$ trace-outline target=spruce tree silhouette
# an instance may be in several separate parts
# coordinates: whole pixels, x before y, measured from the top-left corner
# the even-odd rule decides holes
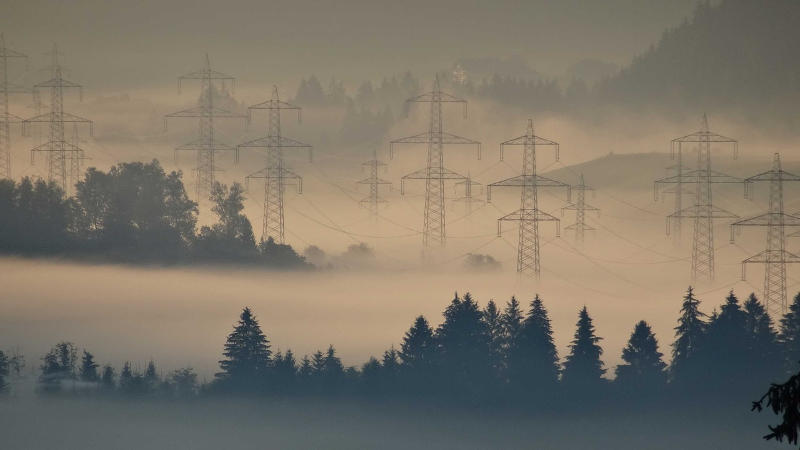
[[[404,388],[411,392],[425,392],[433,388],[436,380],[432,380],[434,367],[436,363],[437,349],[434,340],[434,333],[425,317],[420,314],[416,319],[408,331],[404,335],[399,354],[401,362],[402,383]]]
[[[440,374],[447,383],[442,388],[452,394],[457,394],[463,399],[468,401],[485,393],[491,386],[491,360],[489,350],[489,338],[480,308],[468,292],[461,300],[457,294],[444,311],[444,322],[437,328],[436,339],[441,358],[441,370]]]
[[[778,342],[778,338],[773,326],[772,321],[764,306],[757,298],[753,292],[744,303],[745,323],[745,332],[748,337],[748,342],[746,350],[746,363],[750,370],[742,374],[753,381],[753,386],[758,386],[764,379],[773,380],[777,377],[781,377],[782,365],[781,361],[782,357]]]
[[[504,372],[504,353],[505,337],[503,323],[503,317],[493,300],[489,300],[482,313],[489,341],[489,347],[492,369],[495,374],[499,375]]]
[[[77,350],[74,344],[70,342],[60,342],[51,348],[51,349],[43,358],[43,363],[40,368],[41,374],[39,380],[45,390],[56,390],[60,389],[62,381],[75,380],[76,376]]]
[[[775,415],[780,414],[782,417],[782,423],[774,426],[769,426],[770,433],[764,436],[764,440],[769,440],[774,439],[781,443],[785,438],[789,444],[796,445],[798,441],[798,431],[800,431],[800,373],[791,376],[784,384],[772,384],[766,393],[757,401],[753,402],[751,410],[760,412],[766,407],[772,410]]]
[[[503,372],[502,376],[507,379],[506,369],[508,362],[507,360],[510,350],[515,344],[523,325],[524,316],[520,304],[513,295],[508,303],[506,303],[502,314],[500,320],[502,326],[501,345],[500,351],[501,353],[501,365],[497,368]]]
[[[734,391],[746,385],[747,380],[743,373],[751,369],[748,366],[747,349],[749,345],[749,338],[746,327],[746,313],[742,310],[736,295],[731,291],[720,309],[720,313],[712,318],[709,322],[707,328],[706,338],[700,349],[703,368],[700,384],[708,394],[711,390]]]
[[[381,363],[381,390],[385,393],[393,393],[398,391],[398,384],[401,376],[400,369],[399,353],[392,346],[389,350],[385,351]]]
[[[8,384],[6,380],[9,375],[10,369],[9,359],[1,349],[0,351],[0,393],[5,393],[8,389]]]
[[[98,373],[98,364],[94,360],[94,356],[90,353],[84,350],[81,362],[81,366],[79,376],[79,380],[86,382],[94,383],[99,381],[100,377]]]
[[[554,343],[552,326],[547,312],[540,297],[536,295],[525,318],[517,338],[509,348],[508,359],[510,382],[514,388],[535,395],[539,395],[552,392],[558,381],[560,371],[558,354]]]
[[[100,382],[104,390],[111,391],[116,388],[116,375],[113,367],[109,365],[105,365],[103,368]]]
[[[658,349],[658,342],[649,324],[643,320],[636,324],[628,342],[622,353],[622,359],[625,363],[617,366],[615,383],[622,388],[640,395],[653,395],[666,384],[665,364],[662,359],[663,354]]]
[[[153,391],[158,387],[160,380],[159,376],[156,369],[155,362],[152,360],[150,360],[146,368],[143,378],[144,390],[149,391]]]
[[[705,319],[706,315],[699,311],[700,302],[694,295],[693,288],[689,286],[681,307],[678,325],[675,329],[675,339],[672,345],[672,362],[670,368],[671,376],[673,381],[680,384],[689,384],[694,379],[699,376],[702,369],[698,356],[698,351],[704,340],[707,326]]]
[[[562,377],[564,384],[576,389],[589,388],[596,388],[603,380],[602,376],[606,371],[600,358],[603,351],[598,343],[602,338],[596,336],[593,324],[585,305],[579,313],[579,318],[573,340],[570,345],[570,354],[566,357]]]
[[[784,355],[783,364],[786,373],[794,373],[800,366],[800,292],[794,298],[789,310],[780,320],[780,329],[779,340]]]
[[[275,355],[273,362],[273,379],[274,389],[278,392],[287,393],[293,390],[295,386],[298,370],[297,363],[293,353],[289,348],[284,355],[279,350]]]
[[[269,342],[263,333],[256,318],[249,307],[245,307],[240,315],[239,321],[234,327],[233,331],[228,337],[225,345],[223,354],[225,358],[219,362],[222,372],[215,374],[216,378],[229,388],[246,390],[250,390],[259,387],[265,380],[270,363],[271,354]]]

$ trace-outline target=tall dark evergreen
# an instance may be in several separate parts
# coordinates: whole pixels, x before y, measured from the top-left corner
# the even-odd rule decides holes
[[[743,375],[745,371],[752,370],[748,366],[747,349],[749,345],[749,336],[746,328],[747,320],[745,312],[743,311],[735,294],[731,291],[720,308],[719,314],[708,323],[707,335],[703,346],[700,350],[704,369],[700,384],[705,384],[707,388],[726,390],[734,389],[742,385],[748,377]]]
[[[81,365],[79,377],[81,381],[94,383],[99,381],[100,377],[98,373],[98,369],[99,365],[94,361],[94,356],[90,353],[84,350],[81,362]]]
[[[657,340],[649,324],[643,320],[637,323],[622,354],[622,359],[624,363],[617,366],[615,383],[624,388],[632,390],[640,394],[649,393],[656,393],[666,382],[665,364],[662,359],[663,354],[659,351]]]
[[[748,373],[749,377],[756,383],[760,383],[765,379],[772,380],[780,374],[782,356],[779,348],[777,335],[773,327],[772,321],[764,306],[752,292],[743,305],[745,316],[745,326],[748,339],[746,350],[747,365],[752,369]]]
[[[704,319],[705,315],[699,310],[700,302],[695,296],[691,285],[684,296],[677,327],[675,327],[676,336],[673,344],[671,370],[673,379],[678,382],[687,381],[697,375],[700,370],[698,357],[698,351],[704,339],[707,324]]]
[[[513,295],[509,302],[506,303],[500,320],[502,325],[502,329],[503,343],[502,347],[504,352],[507,353],[509,348],[513,346],[523,326],[524,317],[520,303],[517,300]]]
[[[490,387],[491,375],[490,343],[482,313],[478,306],[469,293],[460,299],[457,294],[444,311],[444,322],[437,328],[436,339],[441,359],[441,376],[448,382],[444,388],[452,393],[459,393],[466,394],[483,392]]]
[[[425,317],[419,315],[404,336],[400,347],[399,356],[401,363],[401,372],[403,376],[403,384],[409,387],[412,392],[419,392],[431,388],[431,379],[436,362],[437,352],[436,344],[434,340],[434,333]]]
[[[603,351],[598,343],[602,338],[596,336],[594,325],[585,305],[579,313],[579,319],[576,325],[576,331],[569,347],[570,353],[565,360],[562,379],[565,384],[580,387],[588,387],[596,385],[603,381],[602,376],[606,371],[600,358]]]
[[[77,350],[74,344],[70,342],[60,342],[51,348],[51,350],[42,358],[43,362],[41,366],[40,382],[44,385],[45,389],[58,389],[62,381],[72,380],[76,380]]]
[[[788,373],[794,373],[800,370],[800,291],[794,298],[787,313],[780,319],[780,327],[779,340],[782,350],[784,356],[783,361],[784,370]]]
[[[540,297],[536,295],[523,322],[517,338],[509,348],[508,358],[509,380],[514,387],[530,393],[541,393],[550,390],[557,382],[560,371],[559,360],[553,337],[553,332],[549,316]]]
[[[10,368],[9,359],[1,349],[0,351],[0,393],[5,393],[8,389],[8,384],[7,379],[10,372]]]
[[[223,353],[225,359],[219,362],[222,372],[215,375],[220,381],[227,382],[232,387],[250,387],[262,380],[266,376],[270,363],[271,354],[269,342],[263,333],[256,318],[249,307],[245,307],[240,315],[239,321],[234,327],[233,332],[228,336]]]
[[[505,336],[503,324],[503,317],[494,301],[490,299],[483,311],[483,319],[485,324],[489,342],[491,363],[493,371],[498,375],[503,371],[504,357]]]
[[[116,375],[113,367],[109,365],[105,365],[103,368],[100,382],[103,388],[107,390],[112,390],[116,388]]]

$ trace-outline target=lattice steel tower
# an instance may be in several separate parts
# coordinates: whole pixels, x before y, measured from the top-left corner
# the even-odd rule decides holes
[[[65,89],[77,88],[82,99],[82,86],[64,79],[62,75],[62,68],[59,61],[57,48],[54,44],[53,51],[53,77],[47,81],[34,85],[34,97],[39,89],[50,88],[50,112],[22,121],[23,133],[27,135],[31,125],[38,124],[49,124],[49,134],[48,141],[31,149],[31,162],[34,163],[34,157],[36,153],[46,153],[48,160],[48,180],[54,182],[67,193],[71,191],[70,180],[75,180],[80,175],[71,173],[75,168],[71,160],[84,158],[84,150],[76,145],[65,140],[65,123],[71,123],[75,125],[84,124],[89,126],[90,135],[93,135],[93,121],[68,113],[64,112],[63,97]]]
[[[481,183],[474,181],[469,172],[463,181],[456,182],[454,188],[457,189],[463,186],[464,196],[457,198],[453,201],[464,203],[466,211],[465,210],[467,216],[471,215],[473,211],[472,205],[475,203],[483,203],[483,200],[479,197],[473,196],[473,187],[482,187]]]
[[[0,112],[0,178],[12,178],[11,167],[11,149],[10,124],[23,122],[21,118],[10,113],[9,106],[9,95],[13,93],[27,93],[31,91],[23,87],[12,84],[9,80],[8,67],[9,69],[9,59],[13,59],[18,58],[23,59],[28,57],[19,52],[13,50],[6,47],[4,36],[0,32],[0,74],[2,78],[0,82]]]
[[[377,217],[379,204],[387,201],[379,196],[379,185],[389,185],[393,184],[389,181],[381,179],[378,175],[378,171],[379,167],[386,167],[385,163],[377,158],[377,151],[373,151],[373,159],[362,163],[362,166],[367,168],[370,176],[357,182],[359,184],[369,185],[369,195],[360,201],[360,204],[366,205],[372,217]]]
[[[401,180],[401,195],[405,192],[404,185],[407,180],[426,180],[423,234],[423,246],[426,250],[434,246],[444,246],[446,241],[445,196],[444,186],[446,180],[461,180],[466,177],[444,167],[443,145],[458,144],[476,145],[478,149],[478,159],[480,159],[480,142],[452,134],[443,131],[442,103],[455,103],[462,104],[465,118],[467,113],[467,101],[441,91],[438,76],[434,80],[433,91],[407,99],[406,103],[430,103],[430,118],[428,131],[420,134],[391,141],[390,146],[390,157],[393,157],[394,146],[398,144],[427,144],[427,163],[426,167],[404,176]]]
[[[738,156],[738,144],[736,140],[709,131],[707,116],[703,115],[701,131],[673,140],[673,151],[681,155],[684,145],[689,144],[697,147],[697,166],[695,170],[655,181],[657,194],[659,185],[675,184],[675,196],[679,198],[683,184],[692,183],[695,187],[695,198],[694,205],[672,213],[666,219],[667,234],[670,234],[672,226],[679,223],[683,219],[693,219],[694,224],[693,235],[691,276],[694,281],[703,278],[713,281],[715,273],[713,220],[718,219],[737,219],[737,215],[713,205],[712,198],[712,185],[722,183],[742,183],[744,180],[711,170],[711,144],[732,144],[734,160]],[[680,171],[681,158],[678,158],[678,170]]]
[[[517,272],[524,275],[539,278],[541,271],[539,231],[539,222],[548,221],[556,223],[556,235],[560,236],[560,223],[559,219],[539,209],[538,202],[538,187],[561,187],[566,188],[570,199],[570,185],[543,177],[536,173],[536,146],[554,146],[556,162],[559,158],[559,143],[534,135],[533,121],[529,119],[526,135],[501,143],[500,148],[500,161],[504,160],[504,146],[516,145],[523,146],[522,174],[518,176],[490,184],[487,188],[487,200],[491,202],[491,191],[493,187],[521,187],[520,209],[498,219],[498,237],[502,232],[501,224],[505,221],[514,221],[519,223],[518,233]]]
[[[251,120],[253,110],[268,110],[267,136],[240,144],[237,148],[266,148],[266,167],[245,177],[249,186],[249,179],[264,179],[264,206],[261,241],[265,241],[270,238],[279,243],[284,243],[285,237],[284,206],[284,192],[286,186],[296,184],[298,193],[302,193],[302,178],[284,165],[283,148],[293,148],[308,149],[310,161],[312,159],[311,146],[282,136],[281,131],[281,110],[293,110],[297,111],[299,123],[301,116],[301,108],[280,100],[276,86],[274,86],[271,99],[248,108],[248,120]]]
[[[586,211],[599,211],[599,209],[585,202],[585,195],[586,191],[595,191],[592,187],[586,185],[584,181],[584,176],[581,172],[579,179],[579,184],[571,189],[577,191],[577,197],[575,202],[567,206],[562,208],[562,215],[565,210],[574,210],[576,214],[576,219],[575,223],[566,227],[565,230],[573,230],[575,233],[575,240],[581,245],[584,241],[585,230],[592,231],[594,228],[586,224],[585,219]]]
[[[199,80],[201,89],[200,98],[196,107],[191,108],[166,115],[163,123],[166,130],[169,118],[194,118],[199,119],[199,135],[198,139],[175,148],[175,159],[177,163],[179,151],[189,151],[196,152],[197,164],[195,168],[196,176],[196,195],[199,202],[207,199],[216,180],[216,173],[221,171],[217,164],[217,152],[226,151],[234,151],[234,160],[238,161],[237,148],[223,143],[218,140],[215,129],[215,119],[229,118],[238,119],[245,119],[244,115],[226,110],[215,105],[214,96],[218,83],[221,90],[226,89],[226,83],[233,87],[235,83],[235,78],[231,76],[211,69],[209,56],[206,53],[204,67],[200,70],[178,77],[178,87],[179,93],[183,81],[190,80]]]
[[[770,181],[769,211],[765,214],[735,222],[731,226],[731,242],[734,241],[735,231],[745,226],[754,226],[767,227],[766,250],[742,261],[742,279],[746,280],[746,266],[750,263],[760,263],[765,265],[764,294],[764,300],[769,312],[784,315],[787,311],[786,263],[800,263],[800,257],[786,250],[785,245],[785,227],[800,227],[800,216],[791,215],[784,213],[784,206],[783,183],[789,181],[800,182],[800,176],[783,171],[781,166],[780,155],[775,152],[772,170],[745,179],[745,198],[750,196],[750,186],[752,182]]]

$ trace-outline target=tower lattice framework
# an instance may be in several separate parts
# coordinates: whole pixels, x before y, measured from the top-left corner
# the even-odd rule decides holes
[[[742,179],[711,170],[711,152],[712,144],[732,144],[734,160],[738,153],[738,144],[736,140],[709,131],[707,116],[703,115],[701,130],[674,140],[672,146],[673,152],[680,155],[687,147],[697,147],[697,165],[694,171],[682,172],[681,166],[682,158],[678,158],[678,169],[681,173],[675,176],[656,180],[655,187],[656,196],[660,185],[674,184],[675,195],[680,198],[683,184],[694,184],[695,196],[694,205],[669,214],[666,223],[667,234],[671,234],[671,228],[685,219],[693,219],[693,231],[691,267],[691,276],[693,280],[704,279],[713,281],[715,274],[714,231],[713,224],[715,219],[738,219],[737,215],[714,205],[712,199],[712,184],[744,183]]]
[[[558,218],[539,209],[538,198],[538,187],[551,187],[566,188],[570,199],[570,185],[538,175],[536,168],[536,146],[552,146],[555,151],[555,160],[559,160],[559,143],[534,135],[533,121],[529,118],[526,135],[501,143],[500,150],[500,161],[504,159],[504,147],[514,145],[523,147],[522,174],[518,176],[487,185],[487,201],[491,201],[491,192],[494,187],[521,187],[520,208],[516,211],[498,219],[498,236],[502,235],[502,222],[509,221],[518,222],[517,272],[524,275],[539,278],[541,273],[539,222],[547,221],[556,223],[556,235],[560,236],[560,222]]]
[[[784,182],[795,182],[800,181],[800,176],[783,171],[779,153],[774,153],[772,170],[745,179],[745,196],[750,197],[750,185],[755,182],[770,182],[769,211],[765,214],[735,222],[731,226],[731,242],[733,242],[736,233],[741,227],[752,226],[767,227],[766,249],[761,252],[742,261],[742,279],[746,280],[746,270],[747,264],[757,263],[765,265],[764,292],[764,301],[769,312],[784,315],[787,311],[787,270],[786,265],[792,263],[800,263],[800,257],[786,250],[786,227],[800,227],[800,216],[784,213]]]
[[[390,146],[390,158],[394,152],[394,146],[398,144],[427,144],[427,162],[426,167],[406,175],[401,178],[401,195],[405,193],[405,182],[409,180],[425,180],[425,202],[423,232],[423,246],[426,250],[436,246],[444,247],[446,240],[445,198],[445,180],[464,180],[464,176],[446,168],[444,164],[444,146],[457,144],[478,146],[478,159],[480,159],[480,142],[445,132],[443,128],[442,103],[449,103],[462,104],[465,118],[467,114],[467,101],[441,91],[438,76],[434,80],[433,91],[407,99],[406,103],[430,103],[430,109],[429,128],[427,132],[391,141]]]
[[[301,119],[301,108],[280,100],[277,87],[274,85],[271,99],[248,108],[248,120],[251,120],[253,111],[258,110],[268,110],[268,117],[267,136],[240,144],[237,148],[266,148],[266,167],[245,177],[247,184],[252,179],[264,179],[264,197],[262,231],[261,240],[266,241],[271,238],[278,243],[285,243],[284,194],[286,186],[297,185],[297,193],[302,193],[302,177],[286,167],[283,155],[283,149],[308,149],[309,161],[312,160],[311,146],[307,144],[281,136],[281,112],[285,110],[297,111],[298,123]]]
[[[465,212],[467,216],[471,215],[473,211],[473,204],[478,203],[483,203],[482,198],[473,195],[473,189],[477,186],[480,190],[481,183],[474,181],[474,180],[469,172],[466,177],[461,181],[456,182],[454,187],[455,189],[462,188],[464,193],[462,197],[456,198],[454,202],[464,203],[465,208]]]
[[[361,164],[370,172],[368,177],[356,183],[369,186],[369,195],[360,201],[360,204],[366,205],[372,217],[377,217],[379,204],[387,202],[379,196],[379,187],[382,185],[391,185],[391,182],[380,178],[378,172],[380,167],[385,167],[387,164],[377,158],[377,151],[373,151],[373,158]]]
[[[247,116],[226,110],[215,105],[214,98],[217,82],[223,90],[228,82],[232,88],[235,82],[235,78],[231,76],[211,69],[210,57],[206,53],[203,69],[183,75],[178,78],[178,88],[179,92],[184,81],[197,79],[200,83],[200,98],[196,107],[191,108],[166,115],[163,123],[166,130],[169,118],[190,118],[199,119],[199,134],[198,139],[175,148],[175,159],[177,163],[179,151],[191,151],[196,153],[195,182],[195,190],[198,201],[207,199],[216,181],[216,173],[222,170],[218,167],[217,152],[234,151],[234,161],[238,161],[238,152],[237,148],[221,142],[217,137],[217,133],[215,129],[215,119],[240,119],[244,120]]]
[[[79,90],[79,94],[82,99],[82,86],[67,80],[63,78],[57,46],[53,46],[53,77],[47,81],[34,85],[34,94],[35,98],[40,89],[50,89],[50,112],[39,115],[23,121],[23,133],[27,135],[31,126],[38,124],[47,124],[49,128],[48,141],[31,149],[31,163],[33,163],[36,153],[43,153],[47,155],[48,165],[48,180],[54,182],[66,192],[69,193],[71,189],[70,180],[76,180],[79,175],[71,172],[80,168],[71,161],[85,159],[84,150],[75,144],[66,141],[65,134],[65,124],[70,123],[77,125],[83,124],[89,127],[90,135],[93,135],[93,125],[92,121],[64,111],[64,90],[73,88]]]
[[[0,76],[3,76],[0,80],[0,178],[12,178],[11,165],[12,160],[11,151],[11,124],[23,122],[21,118],[10,113],[9,104],[9,95],[15,93],[27,93],[31,91],[23,87],[11,83],[9,79],[9,60],[16,59],[27,59],[26,55],[6,47],[4,36],[0,32]]]
[[[576,219],[575,223],[566,227],[565,229],[574,231],[575,235],[575,239],[577,243],[582,244],[585,239],[585,232],[596,230],[586,223],[586,211],[592,211],[599,212],[599,209],[587,203],[585,199],[587,190],[594,192],[594,188],[585,184],[584,175],[581,173],[579,177],[579,184],[571,189],[576,192],[576,201],[567,206],[562,208],[562,212],[568,210],[575,211]]]

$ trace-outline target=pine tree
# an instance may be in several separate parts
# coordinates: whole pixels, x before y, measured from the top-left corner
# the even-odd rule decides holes
[[[511,299],[506,305],[501,318],[504,340],[504,348],[507,349],[511,346],[518,336],[523,325],[524,319],[520,304],[513,295]]]
[[[703,341],[707,325],[704,319],[705,315],[699,309],[700,301],[694,297],[693,289],[690,285],[685,296],[684,296],[678,325],[675,329],[676,333],[676,338],[673,344],[672,361],[670,369],[675,380],[680,381],[687,380],[697,375],[698,367],[697,353]]]
[[[102,370],[101,383],[104,389],[113,390],[116,386],[115,377],[115,372],[112,366],[108,365],[105,365]]]
[[[600,358],[603,351],[598,343],[602,338],[596,336],[593,324],[585,305],[580,311],[574,338],[569,347],[570,353],[565,360],[563,374],[563,382],[568,385],[579,386],[589,386],[599,384],[602,380],[602,376],[606,371]]]
[[[53,347],[43,358],[43,363],[39,370],[41,370],[40,381],[47,390],[52,390],[59,389],[62,381],[73,380],[76,378],[76,368],[77,350],[74,344],[70,342],[60,342]]]
[[[150,360],[146,368],[143,379],[145,389],[150,390],[154,390],[158,385],[160,381],[157,372],[154,361]]]
[[[273,379],[276,384],[276,388],[285,390],[291,387],[295,382],[298,372],[297,362],[296,361],[293,353],[291,350],[287,350],[284,356],[280,351],[276,353],[273,363]]]
[[[708,323],[706,340],[700,351],[703,362],[703,371],[700,379],[713,380],[707,387],[725,390],[735,389],[744,383],[747,377],[742,376],[743,371],[751,370],[748,366],[747,349],[749,345],[749,338],[746,325],[747,321],[746,314],[741,308],[739,300],[731,290],[720,310],[720,313]]]
[[[131,393],[135,388],[135,376],[131,368],[130,362],[126,361],[120,374],[119,381],[119,390],[125,393]]]
[[[81,364],[80,374],[79,377],[81,381],[93,383],[98,382],[100,378],[97,370],[99,366],[94,360],[94,356],[90,353],[84,350],[83,353]]]
[[[441,357],[442,376],[448,383],[445,387],[454,391],[459,394],[476,394],[487,390],[490,386],[491,374],[491,364],[489,338],[480,308],[468,292],[461,300],[457,294],[445,310],[443,323],[437,328],[436,339]]]
[[[219,362],[222,372],[217,374],[217,378],[230,383],[238,388],[251,387],[267,374],[271,355],[269,342],[263,333],[257,320],[249,308],[245,307],[240,315],[240,318],[233,331],[228,337],[223,352],[225,359]]]
[[[557,383],[560,370],[559,365],[559,360],[553,337],[553,332],[548,314],[540,297],[536,295],[530,306],[529,311],[523,323],[517,338],[509,350],[509,358],[508,362],[510,383],[516,388],[531,393],[539,393],[551,391],[553,386]]]
[[[486,328],[489,341],[491,363],[493,370],[498,377],[503,370],[503,361],[505,338],[503,323],[503,317],[493,300],[490,300],[482,312],[483,318]]]
[[[434,362],[435,352],[435,346],[433,332],[424,316],[418,316],[409,330],[405,333],[399,354],[404,370],[411,371],[426,371],[431,367]]]
[[[663,354],[658,349],[658,342],[649,324],[642,320],[636,324],[628,342],[622,353],[622,360],[626,363],[617,366],[615,383],[623,387],[640,391],[645,390],[650,393],[654,392],[666,383],[665,364],[662,359]]]
[[[793,373],[797,372],[800,365],[800,292],[794,298],[789,310],[780,320],[780,328],[779,341],[781,345],[784,356],[783,365],[786,373]]]
[[[781,355],[778,343],[778,337],[773,327],[772,321],[764,306],[757,298],[752,292],[744,304],[746,335],[747,333],[749,340],[747,349],[748,366],[752,368],[749,374],[752,381],[768,379],[779,374],[781,367]]]
[[[6,380],[9,374],[9,359],[1,349],[0,352],[0,393],[5,393],[8,389],[8,384]]]

